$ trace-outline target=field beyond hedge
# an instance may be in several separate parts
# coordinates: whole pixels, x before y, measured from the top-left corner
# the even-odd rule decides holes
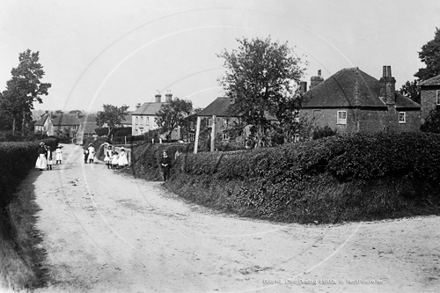
[[[191,154],[189,145],[142,145],[133,148],[133,163],[132,170],[135,176],[153,180],[161,179],[158,161],[162,150],[167,149],[173,158],[178,149],[182,154],[173,161],[171,180],[165,184],[170,190],[191,201],[223,211],[235,213],[239,215],[286,222],[314,223],[336,223],[346,221],[360,221],[428,214],[438,214],[440,209],[440,135],[423,133],[405,133],[401,134],[380,134],[344,136],[331,137],[309,142],[289,144],[274,148],[229,152],[219,152]]]

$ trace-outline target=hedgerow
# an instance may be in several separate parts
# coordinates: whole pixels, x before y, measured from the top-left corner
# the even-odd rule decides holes
[[[38,142],[1,142],[0,147],[0,207],[5,208],[11,200],[16,187],[18,186],[21,181],[35,165],[38,154],[37,152],[38,148]],[[41,140],[51,147],[54,150],[57,144],[56,139],[45,139]]]
[[[171,181],[166,185],[173,191],[186,198],[225,210],[274,220],[304,222],[314,221],[323,222],[332,222],[390,217],[422,213],[440,207],[440,135],[423,133],[404,133],[400,134],[362,134],[328,137],[319,140],[300,143],[288,144],[273,148],[228,152],[208,152],[196,154],[187,153],[178,157],[173,163]],[[160,178],[157,161],[160,156],[159,149],[141,148],[137,151],[138,163],[148,170],[150,180]]]

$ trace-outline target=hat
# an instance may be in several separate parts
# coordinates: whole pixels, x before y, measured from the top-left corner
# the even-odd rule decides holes
[[[121,151],[126,149],[123,148],[125,147],[121,147],[120,149]]]

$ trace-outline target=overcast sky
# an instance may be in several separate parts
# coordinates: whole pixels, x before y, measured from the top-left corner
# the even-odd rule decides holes
[[[204,107],[223,94],[217,80],[223,73],[223,60],[216,55],[224,49],[229,51],[237,46],[236,38],[264,38],[270,35],[273,39],[288,43],[303,60],[308,62],[306,81],[320,69],[325,79],[343,68],[357,67],[379,80],[383,65],[391,65],[397,89],[408,80],[414,80],[413,74],[423,65],[417,56],[421,46],[433,39],[436,27],[440,27],[440,0],[382,0],[378,1],[334,0],[299,1],[295,0],[273,0],[269,1],[233,0],[212,1],[208,0],[128,0],[121,1],[107,0],[86,1],[32,0],[0,0],[0,76],[1,90],[4,89],[12,68],[18,66],[18,54],[27,49],[40,52],[40,61],[44,67],[46,74],[43,81],[52,83],[48,96],[43,97],[43,104],[36,104],[35,109],[99,111],[104,103],[119,106],[126,104],[134,111],[136,103],[152,102],[157,91],[163,95],[169,90],[176,97],[192,100],[195,107]]]

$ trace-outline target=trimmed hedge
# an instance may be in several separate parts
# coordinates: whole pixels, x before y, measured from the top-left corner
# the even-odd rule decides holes
[[[228,152],[199,153],[195,155],[188,152],[184,155],[179,156],[172,166],[171,180],[166,184],[171,190],[188,199],[210,206],[244,215],[289,222],[332,222],[364,220],[437,212],[440,206],[440,135],[423,133],[403,133],[399,134],[358,134],[350,136],[336,136],[308,142],[288,144],[273,148]],[[150,180],[160,178],[159,168],[157,163],[161,153],[159,148],[168,148],[167,145],[138,147],[133,167],[142,170]],[[170,147],[170,154],[174,153]]]

